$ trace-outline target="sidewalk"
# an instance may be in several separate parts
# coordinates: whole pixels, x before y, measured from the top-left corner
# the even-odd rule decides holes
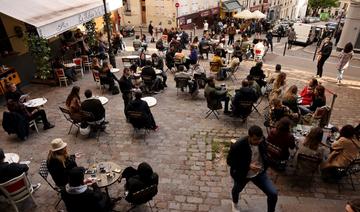
[[[316,45],[312,44],[314,45],[305,46],[307,47],[303,48],[303,51],[307,53],[314,54],[316,47]],[[341,52],[340,51],[336,51],[336,47],[333,47],[332,54],[331,52],[331,57],[338,57]],[[359,60],[360,62],[360,54],[358,53],[354,53],[353,61],[354,60]]]

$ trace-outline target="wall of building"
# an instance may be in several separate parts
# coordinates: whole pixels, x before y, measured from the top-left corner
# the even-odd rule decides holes
[[[359,14],[360,8],[360,1],[356,2],[354,1],[353,0],[348,9],[346,17],[345,22],[339,42],[337,48],[342,49],[348,42],[352,42],[353,45],[355,50],[360,51],[360,12]]]
[[[12,44],[13,51],[18,53],[20,55],[24,54],[28,51],[24,38],[25,37],[19,38],[13,35],[15,35],[14,27],[17,26],[21,27],[24,33],[25,31],[25,27],[24,23],[18,20],[0,13],[0,17],[4,25],[4,27],[8,36],[8,37],[12,37],[10,39],[11,46]]]
[[[121,24],[126,25],[129,21],[132,25],[139,26],[141,25],[141,7],[140,0],[123,0],[124,6],[121,9],[121,14],[120,12],[121,20]],[[128,8],[124,5],[126,4],[128,4],[129,7]],[[154,1],[152,0],[147,0],[150,1]]]
[[[146,0],[146,15],[147,23],[148,25],[150,21],[152,21],[154,26],[158,26],[161,21],[163,27],[168,28],[177,26],[176,25],[176,10],[175,3],[177,3],[173,0]]]

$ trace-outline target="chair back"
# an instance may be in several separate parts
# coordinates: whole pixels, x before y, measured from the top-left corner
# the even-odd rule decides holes
[[[47,162],[46,160],[42,160],[39,170],[39,172],[38,172],[41,177],[45,180],[52,189],[58,192],[60,192],[60,189],[52,184],[53,183],[50,183],[48,179],[49,173],[47,166]]]
[[[32,194],[33,190],[33,189],[27,177],[25,172],[21,174],[21,175],[1,184],[0,185],[0,190],[7,198],[16,203],[22,201],[27,198]]]
[[[143,112],[137,111],[127,111],[126,113],[129,120],[129,121],[135,129],[142,129],[147,127],[147,125],[148,121],[146,116],[145,116]]]
[[[312,173],[310,174],[317,172],[320,164],[322,160],[321,158],[313,156],[311,156],[303,154],[299,153],[301,154],[298,154],[297,159],[296,170],[305,173]]]
[[[131,198],[127,198],[126,200],[131,203],[135,205],[138,205],[143,204],[151,200],[158,192],[157,183],[146,188],[136,192],[131,195]]]
[[[66,77],[63,69],[61,68],[57,68],[56,70],[55,68],[55,73],[57,77],[58,78],[62,78]]]
[[[73,63],[77,64],[75,65],[78,66],[82,66],[82,58],[74,58],[73,61]]]
[[[216,98],[212,97],[212,95],[208,95],[204,92],[206,94],[205,97],[206,97],[207,105],[208,109],[214,110],[218,110],[222,109],[222,105],[220,100]]]
[[[186,88],[188,85],[188,80],[189,80],[188,78],[176,77],[175,80],[176,84],[176,88]]]
[[[145,75],[141,75],[141,77],[145,85],[152,85],[153,83],[153,81],[152,76]]]
[[[84,64],[86,63],[90,63],[89,57],[87,55],[83,55],[82,54],[81,59]]]
[[[319,123],[319,127],[324,127],[328,122],[330,118],[330,114],[331,108],[327,106],[322,106],[324,107],[317,108],[314,114],[313,115],[313,119],[318,121]]]
[[[267,141],[266,142],[267,148],[267,152],[269,159],[275,160],[279,160],[278,159],[281,154],[281,148]]]
[[[218,72],[220,69],[220,64],[217,62],[210,62],[210,70],[213,72]]]
[[[129,58],[122,58],[122,60],[124,67],[130,67],[132,64],[132,60]]]
[[[344,174],[348,176],[360,172],[360,158],[358,158],[354,160],[349,164],[349,166],[345,168],[345,172]]]
[[[253,102],[249,101],[248,101],[242,100],[244,101],[239,101],[237,105],[234,105],[234,112],[236,113],[240,113],[235,115],[240,115],[243,117],[241,118],[246,118],[251,114],[253,105]]]
[[[94,79],[96,82],[100,82],[100,75],[98,71],[94,70],[92,70],[92,72]]]

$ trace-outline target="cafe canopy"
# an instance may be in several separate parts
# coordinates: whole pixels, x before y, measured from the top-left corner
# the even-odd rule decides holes
[[[35,26],[40,36],[44,38],[49,38],[68,30],[76,26],[87,22],[93,19],[104,15],[104,6],[102,0],[1,0],[0,9],[0,13],[4,14],[29,24]],[[106,0],[107,8],[108,12],[114,10],[122,6],[122,0]]]

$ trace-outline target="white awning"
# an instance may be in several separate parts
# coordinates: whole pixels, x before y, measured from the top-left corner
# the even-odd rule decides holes
[[[0,12],[9,16],[27,23],[36,27],[38,32],[41,37],[48,38],[57,35],[78,25],[89,21],[94,18],[104,15],[104,8],[102,0],[1,0],[0,7]],[[122,0],[106,0],[107,8],[108,12],[114,10],[122,6]]]

